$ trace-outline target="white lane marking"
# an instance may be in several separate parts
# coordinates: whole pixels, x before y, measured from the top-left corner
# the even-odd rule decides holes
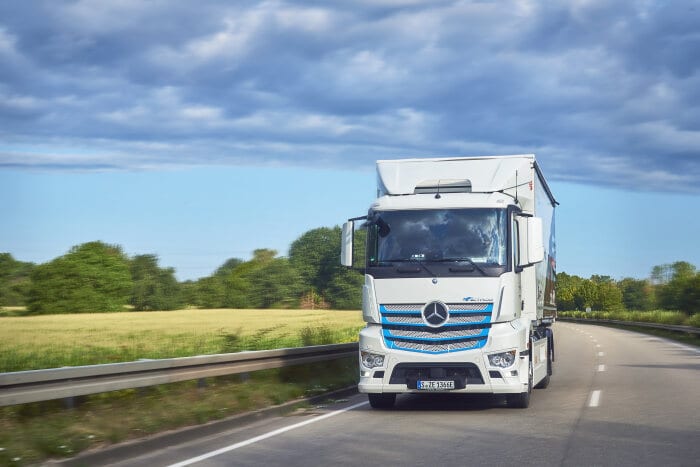
[[[346,412],[368,404],[368,400],[336,411],[330,412],[324,415],[306,420],[302,422],[275,430],[226,447],[215,450],[196,457],[191,458],[171,465],[168,467],[184,467],[219,455],[228,452],[235,450],[278,435],[310,424],[315,423]]]
[[[595,390],[591,393],[588,406],[591,407],[598,407],[600,402],[601,390]]]
[[[604,357],[605,355],[605,353],[601,351],[602,352],[598,352],[598,357]]]
[[[599,366],[598,364],[598,370],[596,371],[601,372],[605,372],[606,370],[606,368],[604,364],[600,364]]]
[[[666,341],[661,341],[669,345],[680,348],[684,350],[700,354],[700,349],[695,348],[690,346],[678,343]]]

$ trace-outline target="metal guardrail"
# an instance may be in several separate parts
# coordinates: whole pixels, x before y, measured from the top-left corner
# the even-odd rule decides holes
[[[209,377],[245,373],[265,369],[277,368],[336,359],[358,355],[358,343],[349,343],[258,351],[248,351],[235,353],[152,360],[142,360],[131,362],[25,371],[0,374],[0,406],[5,406],[33,402],[61,399],[90,394],[143,387]]]
[[[590,319],[580,318],[557,317],[557,321],[564,321],[581,323],[600,324],[610,324],[633,327],[640,327],[686,333],[700,335],[700,328],[690,326],[661,324],[644,322],[633,322],[617,320]]]

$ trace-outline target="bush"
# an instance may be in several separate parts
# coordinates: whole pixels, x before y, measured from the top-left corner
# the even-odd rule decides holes
[[[654,310],[652,311],[620,311],[612,312],[594,311],[590,313],[579,311],[567,311],[558,313],[559,316],[580,319],[588,319],[615,320],[631,322],[640,322],[675,325],[688,325],[700,327],[700,314],[696,314],[692,318],[688,318],[684,313],[679,311]]]

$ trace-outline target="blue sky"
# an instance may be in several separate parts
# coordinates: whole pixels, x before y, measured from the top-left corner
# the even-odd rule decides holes
[[[30,1],[9,0],[0,4],[0,217],[0,250],[25,261],[43,262],[65,253],[73,245],[97,239],[123,246],[129,254],[156,254],[183,279],[206,276],[229,257],[248,258],[254,248],[273,248],[285,255],[290,242],[310,228],[340,224],[347,217],[363,213],[374,194],[374,160],[409,157],[535,153],[561,203],[557,222],[559,269],[578,275],[647,276],[652,266],[683,259],[700,266],[697,207],[700,194],[700,7],[694,1],[421,1],[413,0],[185,2],[121,0]]]
[[[208,276],[229,257],[248,259],[255,248],[271,248],[286,256],[291,242],[309,229],[340,224],[347,218],[364,214],[375,194],[375,168],[370,164],[362,170],[336,170],[295,167],[211,167],[161,171],[80,173],[43,171],[0,170],[0,211],[7,227],[0,230],[0,243],[19,260],[43,262],[66,253],[72,245],[94,240],[121,245],[128,254],[158,254],[162,266],[174,267],[180,280]],[[685,259],[700,266],[700,254],[696,232],[700,231],[700,216],[693,214],[698,195],[633,191],[553,181],[550,186],[561,204],[557,209],[558,268],[562,271],[587,277],[593,274],[646,278],[654,265]]]

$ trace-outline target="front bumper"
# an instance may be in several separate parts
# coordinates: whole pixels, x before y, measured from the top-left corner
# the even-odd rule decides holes
[[[501,327],[493,326],[488,343],[484,348],[433,355],[385,348],[381,334],[381,327],[369,325],[360,332],[360,350],[380,353],[385,356],[383,367],[371,368],[364,367],[360,357],[360,379],[358,388],[361,393],[422,393],[427,392],[416,388],[416,380],[450,380],[455,382],[455,389],[431,392],[509,394],[527,392],[528,356],[518,356],[512,366],[505,368],[492,367],[489,363],[487,355],[497,351],[512,348],[520,348],[521,336],[506,322]]]

